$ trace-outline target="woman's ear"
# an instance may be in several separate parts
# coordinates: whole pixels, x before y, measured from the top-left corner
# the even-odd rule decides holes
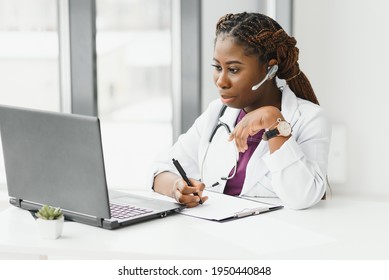
[[[270,59],[268,63],[268,67],[275,66],[273,65],[278,65],[278,61],[275,59]]]

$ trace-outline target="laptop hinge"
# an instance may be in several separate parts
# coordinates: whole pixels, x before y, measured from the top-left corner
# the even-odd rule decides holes
[[[21,206],[22,199],[14,198],[10,198],[9,200],[10,204],[20,208]]]
[[[104,219],[100,218],[96,218],[96,223],[98,227],[103,227],[103,223]]]

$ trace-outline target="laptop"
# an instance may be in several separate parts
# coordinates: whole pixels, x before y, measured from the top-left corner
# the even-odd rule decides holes
[[[165,216],[180,211],[184,206],[174,202],[109,190],[107,186],[101,136],[100,123],[97,117],[61,113],[7,106],[0,106],[0,130],[3,148],[7,185],[11,204],[30,211],[35,211],[45,204],[61,208],[67,220],[78,222],[107,229],[114,229],[140,222]]]

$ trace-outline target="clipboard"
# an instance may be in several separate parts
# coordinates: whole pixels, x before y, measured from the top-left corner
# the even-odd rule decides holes
[[[204,191],[203,195],[210,198],[202,205],[192,208],[186,208],[179,212],[180,214],[213,221],[223,222],[247,217],[278,210],[283,208],[283,205],[277,204],[276,205],[258,201],[251,200],[239,197],[230,196],[225,194],[208,191]]]

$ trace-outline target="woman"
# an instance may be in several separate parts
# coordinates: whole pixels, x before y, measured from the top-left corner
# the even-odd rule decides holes
[[[154,171],[154,183],[153,187],[155,191],[172,197],[189,207],[193,207],[208,200],[202,193],[205,188],[231,195],[266,197],[279,197],[284,205],[293,209],[303,209],[314,205],[324,196],[326,189],[326,176],[330,137],[330,125],[319,104],[309,81],[299,67],[296,40],[286,34],[279,24],[265,15],[254,13],[242,13],[238,14],[228,14],[219,19],[216,28],[216,36],[214,50],[214,81],[221,98],[212,102],[207,109],[195,122],[188,132],[182,135],[164,158],[157,162]],[[171,161],[172,157],[178,159],[190,179],[191,187],[184,181]],[[285,87],[278,88],[274,75],[286,81]],[[236,147],[237,152],[228,152],[228,147],[225,142]],[[230,129],[231,133],[221,133]],[[231,159],[233,154],[237,155],[235,159]]]

